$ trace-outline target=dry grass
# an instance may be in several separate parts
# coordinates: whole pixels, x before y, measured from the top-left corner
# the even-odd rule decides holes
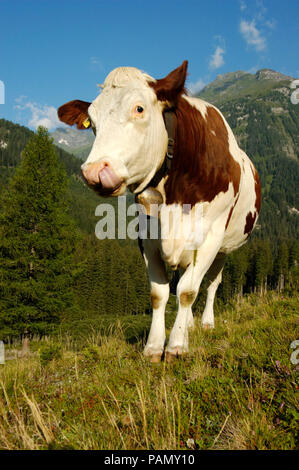
[[[295,366],[290,363],[290,344],[296,337],[296,316],[299,304],[298,298],[284,299],[273,295],[262,299],[249,297],[231,309],[225,310],[217,319],[215,331],[203,331],[197,325],[191,336],[191,350],[187,357],[172,364],[150,364],[142,354],[142,343],[128,344],[120,327],[106,337],[96,333],[90,337],[86,346],[78,351],[69,337],[57,345],[57,339],[37,342],[32,345],[33,354],[29,357],[8,361],[0,370],[0,449],[7,449],[180,449],[185,448],[208,449],[292,449],[296,447],[298,388]]]

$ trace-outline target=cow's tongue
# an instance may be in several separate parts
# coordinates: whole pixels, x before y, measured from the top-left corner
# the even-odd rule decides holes
[[[118,187],[121,185],[122,181],[114,172],[109,166],[105,166],[105,167],[101,169],[99,174],[102,186],[106,189],[113,189]]]

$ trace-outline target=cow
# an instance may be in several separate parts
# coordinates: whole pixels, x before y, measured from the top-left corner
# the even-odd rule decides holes
[[[208,282],[206,303],[201,320],[202,328],[214,328],[213,304],[216,292],[221,280],[226,255],[245,243],[257,222],[261,203],[261,191],[258,173],[249,158],[239,146],[226,120],[216,107],[199,98],[188,96],[185,86],[188,62],[184,61],[180,66],[161,79],[156,79],[134,67],[119,67],[110,72],[102,86],[102,91],[93,102],[74,100],[62,105],[58,110],[59,119],[69,125],[76,125],[79,130],[91,126],[95,134],[95,140],[89,156],[82,166],[83,178],[88,185],[101,196],[119,196],[125,194],[127,189],[136,195],[137,201],[144,206],[148,218],[157,217],[162,231],[168,217],[169,237],[139,238],[140,247],[147,267],[150,284],[152,308],[152,322],[144,353],[153,362],[159,362],[163,356],[168,362],[188,352],[188,329],[193,326],[192,306],[197,296],[203,278],[206,274]],[[166,265],[181,272],[176,287],[178,311],[165,351],[165,310],[170,291]],[[191,233],[196,219],[200,218],[200,236],[188,237],[184,234],[178,237],[172,237],[187,215],[191,217]],[[186,211],[181,211],[178,219],[172,218],[169,223],[169,209],[187,207]],[[153,214],[152,209],[157,203],[160,209]]]

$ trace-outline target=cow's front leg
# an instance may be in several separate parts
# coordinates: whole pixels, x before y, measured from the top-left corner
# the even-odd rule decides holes
[[[200,247],[194,254],[193,260],[189,265],[180,280],[177,287],[178,311],[176,319],[169,338],[169,342],[166,351],[166,359],[169,360],[176,356],[180,356],[188,351],[188,328],[190,324],[190,311],[195,300],[202,280],[205,274],[213,262],[221,245],[224,232],[219,230],[219,232],[215,231],[207,235],[206,239]]]
[[[150,357],[152,362],[160,362],[163,353],[165,340],[165,310],[169,295],[169,284],[164,263],[160,255],[158,240],[142,240],[143,255],[147,266],[149,279],[151,288],[151,301],[153,310],[151,327],[144,351],[145,355]]]
[[[194,276],[194,270],[195,266],[189,265],[179,282],[177,289],[178,311],[175,322],[170,334],[169,341],[166,351],[166,360],[170,361],[172,357],[180,356],[188,351],[188,330],[193,324],[192,305],[197,295],[199,287],[199,282],[196,282]]]

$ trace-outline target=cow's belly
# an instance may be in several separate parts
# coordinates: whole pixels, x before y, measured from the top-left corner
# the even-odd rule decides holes
[[[232,184],[226,193],[222,193],[217,196],[212,203],[205,202],[197,204],[192,208],[191,213],[185,212],[181,206],[177,205],[177,210],[176,217],[168,217],[168,213],[174,208],[164,206],[160,212],[161,234],[161,255],[164,261],[174,269],[179,266],[185,268],[192,262],[195,252],[199,250],[209,234],[218,238],[218,232],[224,230],[228,215],[231,205],[234,200],[234,194]],[[170,224],[165,221],[170,219]]]

